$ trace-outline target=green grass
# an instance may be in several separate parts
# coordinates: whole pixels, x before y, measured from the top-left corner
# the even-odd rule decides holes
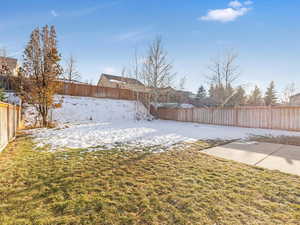
[[[225,224],[300,224],[300,177],[254,167],[219,159],[203,154],[199,150],[211,144],[200,142],[185,151],[174,151],[156,154],[144,152],[132,152],[116,150],[88,152],[84,150],[67,150],[63,152],[51,153],[44,151],[33,150],[33,144],[29,138],[21,137],[11,144],[0,156],[0,224],[108,224],[118,224],[122,225],[131,224],[214,224],[218,225]]]

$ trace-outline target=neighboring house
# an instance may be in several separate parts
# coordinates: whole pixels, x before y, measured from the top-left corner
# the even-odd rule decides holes
[[[106,74],[102,74],[98,82],[98,86],[105,87],[116,88],[129,89],[135,91],[144,92],[148,92],[152,93],[152,97],[156,94],[158,94],[158,98],[157,101],[163,103],[190,103],[190,99],[194,97],[194,94],[190,92],[186,91],[180,91],[175,89],[171,87],[160,88],[156,89],[146,87],[146,86],[136,79],[132,78],[117,76]]]
[[[171,87],[168,87],[164,88],[160,88],[159,91],[159,95],[158,102],[167,103],[179,103],[183,104],[184,103],[189,104],[194,97],[194,94],[191,92],[187,91],[177,90]]]
[[[166,87],[164,88],[160,88],[156,89],[152,88],[151,91],[153,96],[157,96],[157,102],[165,103],[170,102],[176,102],[176,98],[175,96],[176,90],[171,87]]]
[[[0,75],[11,75],[16,76],[17,74],[17,59],[8,57],[0,57]]]
[[[148,92],[149,90],[149,89],[145,87],[146,86],[136,79],[132,78],[117,76],[106,74],[102,74],[99,80],[97,85],[103,87],[118,88],[127,89],[135,91],[144,92]]]
[[[290,105],[300,106],[300,93],[297,94],[290,97]]]
[[[220,102],[219,102],[213,98],[211,97],[206,97],[202,99],[195,99],[197,98],[192,99],[191,104],[192,104],[197,107],[215,107],[220,105]]]

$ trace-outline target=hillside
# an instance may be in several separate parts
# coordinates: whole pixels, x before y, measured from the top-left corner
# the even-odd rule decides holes
[[[51,111],[50,115],[55,123],[60,124],[71,123],[73,124],[93,122],[93,123],[97,122],[128,121],[139,120],[144,119],[148,119],[149,117],[147,110],[141,103],[137,103],[133,101],[106,99],[85,97],[65,96],[58,95],[56,98],[56,103],[62,103],[60,108],[57,108]],[[34,108],[28,106],[25,110],[25,126],[31,126],[35,124],[37,119],[37,114]]]

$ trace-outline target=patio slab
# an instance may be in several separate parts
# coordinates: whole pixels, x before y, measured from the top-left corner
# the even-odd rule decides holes
[[[233,142],[233,143],[204,150],[204,153],[222,158],[240,162],[246,164],[258,166],[274,170],[279,170],[283,172],[300,175],[300,147],[296,146],[277,144],[258,142]]]

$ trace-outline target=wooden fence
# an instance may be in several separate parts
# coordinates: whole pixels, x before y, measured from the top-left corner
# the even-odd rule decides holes
[[[115,99],[132,100],[136,100],[137,96],[137,92],[128,89],[112,88],[98,86],[85,84],[71,83],[64,82],[60,82],[60,87],[58,93],[58,94],[76,96],[94,97],[99,98],[111,98]],[[144,92],[139,92],[140,97],[142,95],[146,96],[149,94]]]
[[[300,107],[284,106],[276,106],[270,107],[266,106],[258,107],[253,107],[245,106],[247,107],[225,108],[196,108],[182,109],[158,108],[158,116],[160,119],[173,120],[187,122],[193,122],[217,125],[234,126],[252,128],[274,129],[296,131],[300,131]]]
[[[63,82],[59,82],[59,89],[57,93],[58,94],[64,95],[79,96],[87,97],[106,98],[116,99],[127,100],[137,100],[144,104],[147,109],[150,105],[149,106],[150,99],[150,94],[146,92],[138,92],[127,89],[115,88],[104,87],[92,85],[84,84],[73,83]]]
[[[0,152],[4,149],[9,142],[15,138],[17,130],[20,127],[21,123],[21,109],[19,106],[15,106],[5,103],[0,102]]]

